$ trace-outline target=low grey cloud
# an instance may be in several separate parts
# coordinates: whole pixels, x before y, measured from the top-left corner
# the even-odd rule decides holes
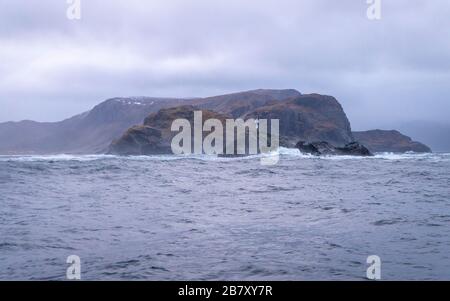
[[[343,105],[355,129],[365,129],[414,120],[430,120],[446,123],[450,110],[450,3],[446,0],[382,0],[382,18],[378,21],[369,21],[366,15],[367,4],[365,0],[189,0],[144,1],[132,0],[82,0],[82,17],[80,21],[67,20],[66,15],[66,0],[0,0],[0,121],[30,119],[45,121],[56,121],[87,110],[104,99],[117,96],[205,96],[257,88],[294,88],[305,93],[314,92],[336,96]]]

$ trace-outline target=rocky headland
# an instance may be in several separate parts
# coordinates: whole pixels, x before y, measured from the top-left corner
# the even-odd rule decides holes
[[[363,146],[371,153],[378,152],[431,152],[430,148],[396,131],[382,131],[352,132],[350,123],[341,105],[334,97],[317,94],[302,94],[294,89],[278,90],[261,89],[204,98],[162,98],[146,97],[116,98],[110,99],[96,106],[91,110],[60,122],[46,123],[28,121],[0,123],[0,154],[52,154],[63,153],[76,154],[113,153],[123,155],[133,155],[171,153],[169,142],[175,133],[170,132],[170,124],[175,119],[187,117],[190,121],[194,110],[202,110],[205,119],[210,117],[222,120],[227,118],[258,119],[278,119],[280,123],[280,146],[291,148],[318,147],[317,143],[326,143],[330,153],[365,153]]]

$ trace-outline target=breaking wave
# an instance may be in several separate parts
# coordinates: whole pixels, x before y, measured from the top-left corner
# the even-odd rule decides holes
[[[101,160],[116,159],[139,161],[164,161],[194,159],[192,160],[215,161],[244,160],[260,159],[266,157],[274,156],[278,155],[285,158],[296,158],[320,160],[375,160],[379,159],[384,160],[423,160],[435,162],[440,161],[450,161],[450,153],[415,153],[411,152],[405,153],[377,153],[372,157],[344,156],[316,156],[309,154],[305,154],[296,149],[286,148],[282,147],[277,151],[267,154],[249,155],[251,156],[233,158],[221,157],[214,155],[160,155],[138,156],[122,156],[101,154],[89,155],[74,155],[68,154],[46,155],[0,155],[0,162],[45,162],[76,161],[81,162]]]

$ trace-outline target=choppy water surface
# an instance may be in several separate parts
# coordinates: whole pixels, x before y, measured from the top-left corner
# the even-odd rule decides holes
[[[277,166],[261,166],[259,158],[236,159],[156,157],[136,157],[124,158],[107,156],[0,157],[0,279],[45,279],[64,280],[67,266],[66,259],[72,253],[81,257],[82,279],[215,280],[323,280],[327,279],[362,280],[366,274],[366,259],[370,254],[382,257],[382,279],[450,279],[450,154],[414,155],[379,155],[374,158],[312,158],[293,152],[286,152]]]

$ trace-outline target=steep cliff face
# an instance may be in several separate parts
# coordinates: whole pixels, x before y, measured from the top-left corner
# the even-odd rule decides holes
[[[366,146],[370,151],[375,152],[397,152],[402,153],[411,151],[421,153],[431,152],[431,149],[427,146],[419,142],[414,141],[409,137],[404,135],[397,131],[393,130],[389,131],[383,130],[370,130],[372,131],[353,132],[355,139]]]
[[[243,118],[275,119],[279,119],[280,123],[280,142],[282,146],[293,147],[300,141],[312,142],[319,141],[325,141],[337,146],[342,146],[353,141],[353,138],[350,125],[346,115],[338,101],[334,97],[315,94],[300,96],[283,101],[269,103],[246,114]]]

